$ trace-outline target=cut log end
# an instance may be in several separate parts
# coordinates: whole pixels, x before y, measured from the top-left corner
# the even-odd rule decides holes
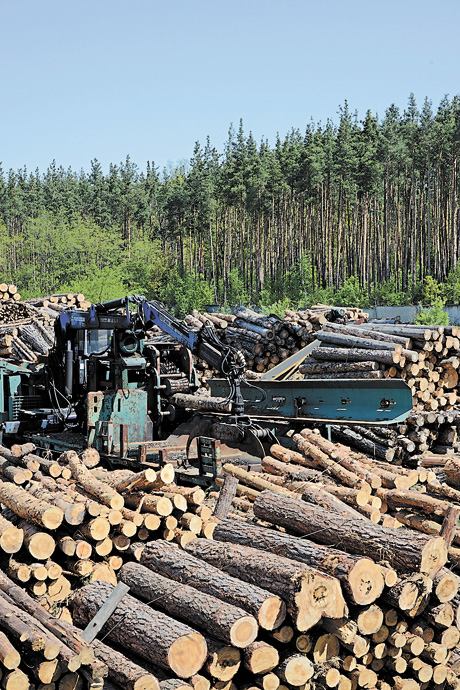
[[[198,633],[192,633],[180,637],[172,643],[168,653],[168,662],[171,669],[175,674],[181,678],[188,678],[197,673],[201,668],[206,660],[207,652],[207,647],[204,638]]]
[[[46,560],[51,557],[54,552],[56,544],[52,536],[44,532],[36,532],[31,538],[27,545],[27,549],[32,557],[38,560]]]
[[[428,542],[423,549],[422,554],[422,558],[420,568],[420,572],[430,577],[432,577],[444,566],[448,559],[447,549],[447,545],[443,537],[435,537]]]
[[[0,547],[3,552],[8,554],[17,553],[21,548],[23,541],[23,530],[14,526],[3,531],[0,540]]]
[[[356,604],[363,605],[370,604],[376,600],[382,592],[385,585],[385,579],[381,567],[369,559],[364,558],[359,560],[350,572],[348,578],[354,598]]]
[[[18,668],[21,662],[21,657],[18,651],[11,651],[7,653],[2,657],[2,664],[6,669],[11,670]]]
[[[236,675],[241,663],[241,654],[239,649],[231,646],[219,646],[216,650],[211,652],[208,657],[207,665],[207,669],[211,676],[221,681],[229,681]]]
[[[314,668],[312,662],[305,656],[301,654],[297,654],[288,658],[279,667],[281,678],[291,685],[298,687],[305,684],[313,676]]]
[[[52,507],[42,513],[42,522],[43,526],[50,530],[56,530],[61,524],[64,518],[64,513],[60,508],[56,507]]]
[[[244,653],[245,660],[244,661],[246,668],[252,673],[257,675],[261,674],[265,674],[275,669],[279,662],[279,655],[277,649],[271,645],[261,641],[259,641],[247,648]]]
[[[283,600],[276,596],[268,597],[263,603],[259,610],[258,617],[259,626],[267,630],[275,630],[281,626],[286,617],[286,606]]]
[[[245,648],[256,639],[258,631],[258,626],[254,616],[245,616],[236,621],[231,628],[230,637],[232,644],[236,647],[241,648]]]
[[[147,674],[141,676],[135,680],[132,686],[133,690],[160,690],[160,685],[157,679],[153,675],[145,673]]]

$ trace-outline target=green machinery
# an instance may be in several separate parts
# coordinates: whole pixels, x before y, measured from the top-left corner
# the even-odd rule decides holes
[[[191,329],[168,313],[161,303],[138,296],[129,297],[94,306],[87,311],[71,308],[60,313],[55,322],[55,345],[47,360],[37,365],[17,366],[0,359],[0,440],[32,439],[40,446],[62,451],[68,448],[92,446],[113,462],[147,461],[166,445],[164,440],[181,425],[187,425],[190,441],[197,437],[214,438],[257,457],[263,457],[280,432],[311,421],[387,424],[404,420],[412,408],[411,392],[401,380],[259,380],[251,383],[245,380],[245,362],[240,352],[220,342],[212,328]],[[221,373],[221,378],[211,381],[212,398],[197,395],[198,381],[191,354],[202,358]],[[165,340],[149,342],[146,334],[156,324],[165,334]]]

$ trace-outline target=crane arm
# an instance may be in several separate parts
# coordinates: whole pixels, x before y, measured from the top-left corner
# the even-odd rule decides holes
[[[243,379],[246,365],[243,355],[236,349],[221,342],[210,325],[205,325],[198,331],[191,329],[169,312],[162,303],[156,300],[148,300],[143,296],[132,295],[121,299],[95,305],[95,312],[99,314],[108,312],[125,306],[128,321],[133,319],[129,312],[129,304],[136,304],[138,308],[138,316],[141,320],[143,329],[148,330],[155,325],[186,347],[195,355],[220,372],[228,382],[230,389],[226,400],[233,402],[233,410],[236,415],[244,415],[244,404],[241,392],[241,383]]]

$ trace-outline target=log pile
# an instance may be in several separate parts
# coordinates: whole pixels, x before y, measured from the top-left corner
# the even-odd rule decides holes
[[[37,362],[41,356],[46,356],[54,343],[54,321],[60,312],[71,306],[86,310],[90,304],[85,298],[83,294],[52,295],[44,298],[33,298],[22,301],[18,292],[10,292],[17,289],[13,285],[0,284],[0,358],[18,362]],[[8,293],[1,290],[6,286]]]
[[[17,286],[13,284],[0,283],[0,302],[9,301],[9,300],[16,301],[21,301],[21,296],[18,292]]]
[[[293,436],[298,452],[274,445],[256,473],[225,463],[219,485],[225,484],[230,501],[219,500],[213,517],[200,489],[175,486],[172,473],[103,470],[93,450],[80,458],[69,450],[55,463],[35,455],[31,445],[2,450],[0,500],[5,507],[0,524],[0,544],[5,554],[0,579],[0,629],[11,646],[0,646],[0,661],[11,688],[53,684],[55,688],[105,688],[235,690],[250,688],[269,690],[340,688],[416,689],[459,688],[460,580],[447,566],[458,562],[456,488],[460,482],[460,463],[452,462],[442,469],[444,475],[397,466],[352,451],[348,445],[330,443],[317,432],[307,429]],[[131,588],[90,647],[97,660],[81,661],[89,648],[79,635],[111,593],[118,579]],[[70,582],[64,602],[39,588],[61,578]],[[79,570],[84,562],[105,566],[109,576],[94,577]],[[158,517],[162,526],[148,530],[139,518]],[[90,532],[102,518],[108,534]],[[127,538],[122,529],[132,523],[138,532]],[[21,641],[21,631],[26,623],[34,634]],[[112,540],[111,555],[96,551]],[[51,538],[54,549],[45,555],[46,537]],[[58,610],[63,616],[57,622],[52,614]],[[120,568],[109,561],[116,554]],[[172,516],[179,527],[166,522]],[[65,591],[63,580],[55,590]],[[434,484],[442,493],[432,494]]]
[[[107,471],[98,466],[99,454],[91,449],[84,452],[81,458],[73,451],[66,452],[55,461],[35,455],[33,443],[8,449],[0,446],[0,501],[3,507],[0,517],[0,553],[3,552],[2,565],[9,577],[26,588],[48,607],[62,604],[83,579],[92,581],[103,579],[115,585],[117,572],[126,560],[138,557],[146,541],[159,536],[164,540],[183,545],[198,537],[211,538],[216,524],[209,507],[204,504],[205,495],[203,489],[181,487],[174,484],[174,467],[168,463],[156,471],[152,467],[136,473],[129,470]]]
[[[356,449],[373,454],[390,462],[410,463],[415,466],[421,455],[428,451],[437,454],[451,453],[460,450],[460,446],[457,442],[460,414],[458,389],[460,360],[458,353],[460,344],[459,329],[455,326],[422,326],[403,324],[384,324],[366,323],[345,325],[327,322],[315,336],[322,344],[314,350],[299,368],[305,379],[330,378],[365,378],[369,379],[398,378],[404,379],[412,391],[414,411],[405,422],[389,430],[376,428],[335,428],[335,438],[351,445]]]
[[[315,339],[315,332],[329,319],[346,323],[351,319],[361,318],[365,316],[359,309],[336,308],[325,305],[316,305],[310,309],[297,312],[287,310],[284,320],[274,315],[265,316],[245,307],[238,308],[234,314],[212,313],[201,314],[195,311],[184,319],[188,326],[200,328],[206,323],[215,329],[218,336],[224,343],[231,345],[243,353],[249,370],[260,373],[267,371],[297,352]],[[200,362],[196,365],[207,370],[207,365]]]
[[[332,375],[350,375],[354,378],[375,378],[377,372],[384,372],[379,375],[388,378],[403,378],[411,389],[417,411],[451,410],[458,401],[457,389],[460,361],[457,356],[460,345],[459,330],[456,326],[423,326],[403,324],[382,324],[366,323],[345,325],[327,322],[316,335],[321,344],[301,366],[300,371],[306,378]]]
[[[301,618],[294,607],[288,608],[290,632],[278,634],[285,639],[282,649],[285,653],[295,645],[315,664],[323,652],[326,668],[314,672],[309,687],[317,687],[422,688],[456,688],[460,685],[458,648],[460,637],[460,578],[451,570],[460,564],[458,520],[460,513],[460,492],[454,488],[460,484],[460,461],[450,460],[437,478],[431,471],[388,466],[385,462],[354,453],[348,446],[331,443],[307,428],[293,438],[299,447],[297,453],[277,445],[272,447],[271,456],[263,459],[261,472],[247,471],[231,465],[224,465],[224,475],[240,480],[229,516],[217,525],[212,543],[193,542],[184,550],[229,574],[249,582],[263,583],[274,592],[281,584],[267,581],[275,578],[271,555],[304,564],[339,580],[348,607],[347,614],[340,620],[325,616],[305,631],[295,625]],[[321,673],[334,669],[326,680]],[[253,553],[255,549],[264,551],[258,558]],[[266,687],[253,680],[251,686]]]
[[[117,573],[124,564],[138,560],[147,541],[159,538],[178,547],[198,538],[210,539],[217,523],[204,501],[205,495],[203,489],[181,487],[174,484],[174,468],[169,463],[155,470],[150,467],[140,472],[125,470],[107,471],[100,466],[98,453],[90,449],[80,456],[69,450],[55,461],[36,455],[33,443],[0,448],[0,566],[0,632],[7,636],[14,649],[5,644],[0,633],[0,666],[6,658],[3,670],[8,682],[3,688],[28,688],[31,681],[40,687],[67,688],[100,688],[108,666],[121,687],[159,690],[157,676],[101,642],[94,648],[100,661],[88,670],[67,649],[62,659],[59,644],[52,654],[41,658],[44,632],[38,622],[30,620],[34,607],[39,614],[39,623],[57,614],[66,634],[74,629],[65,626],[73,620],[67,604],[73,593],[86,583],[111,589],[117,582]],[[168,661],[159,665],[169,668],[169,675],[186,673],[186,658],[195,658],[189,663],[202,665],[206,657],[206,645],[201,635],[178,623],[167,640],[164,620],[155,612],[158,633],[155,639]],[[237,640],[254,640],[257,625],[253,619],[241,615],[232,622],[231,631]],[[26,623],[35,630],[34,637],[24,637],[22,625],[27,617]],[[4,608],[3,598],[13,597],[14,609]],[[158,661],[156,648],[149,651],[149,662]],[[32,656],[29,639],[37,640]],[[128,627],[129,635],[133,636],[135,630]],[[26,614],[16,609],[25,606]],[[162,680],[171,681],[163,672]]]
[[[91,304],[82,293],[64,293],[62,294],[55,294],[39,298],[32,298],[25,300],[25,303],[30,304],[42,309],[50,310],[53,312],[60,312],[70,307],[74,307],[78,309],[88,309]]]

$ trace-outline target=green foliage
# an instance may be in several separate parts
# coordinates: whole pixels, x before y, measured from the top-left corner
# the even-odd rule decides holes
[[[343,287],[338,290],[334,295],[332,304],[339,306],[347,306],[351,305],[359,307],[365,307],[369,306],[369,298],[366,290],[361,286],[357,277],[351,276],[345,280]]]
[[[111,266],[106,266],[91,276],[83,276],[74,282],[64,284],[58,289],[63,292],[82,292],[89,301],[96,303],[119,298],[125,296],[127,292],[123,279],[122,269]]]
[[[440,325],[449,326],[449,315],[444,311],[445,301],[440,298],[436,298],[429,309],[422,309],[414,320],[414,323],[425,325]]]
[[[234,268],[228,273],[226,281],[225,297],[226,297],[225,301],[226,305],[243,305],[248,306],[251,302],[251,298],[249,290],[247,288],[243,279],[236,268]],[[222,282],[221,281],[219,291],[222,295],[224,292]],[[214,302],[214,296],[208,300],[208,304]]]
[[[167,304],[173,309],[176,315],[182,318],[194,309],[202,312],[205,311],[206,305],[213,303],[214,298],[213,289],[205,279],[201,276],[195,276],[188,273],[182,276],[175,270],[170,277],[166,286],[159,296]]]
[[[370,294],[370,303],[373,304],[385,306],[399,306],[410,305],[412,302],[412,298],[410,292],[405,292],[398,288],[396,278],[391,279],[373,287]]]
[[[442,296],[446,301],[447,304],[460,304],[460,262],[458,262],[455,267],[455,268],[450,271],[447,277],[446,281],[442,286]]]
[[[433,305],[433,306],[440,300],[441,294],[441,287],[437,281],[431,276],[426,276],[424,282],[422,297],[422,301],[424,304]]]
[[[273,303],[269,305],[263,307],[264,312],[268,314],[273,314],[281,318],[285,317],[285,309],[293,309],[295,308],[292,302],[288,297],[284,297],[284,298]]]

